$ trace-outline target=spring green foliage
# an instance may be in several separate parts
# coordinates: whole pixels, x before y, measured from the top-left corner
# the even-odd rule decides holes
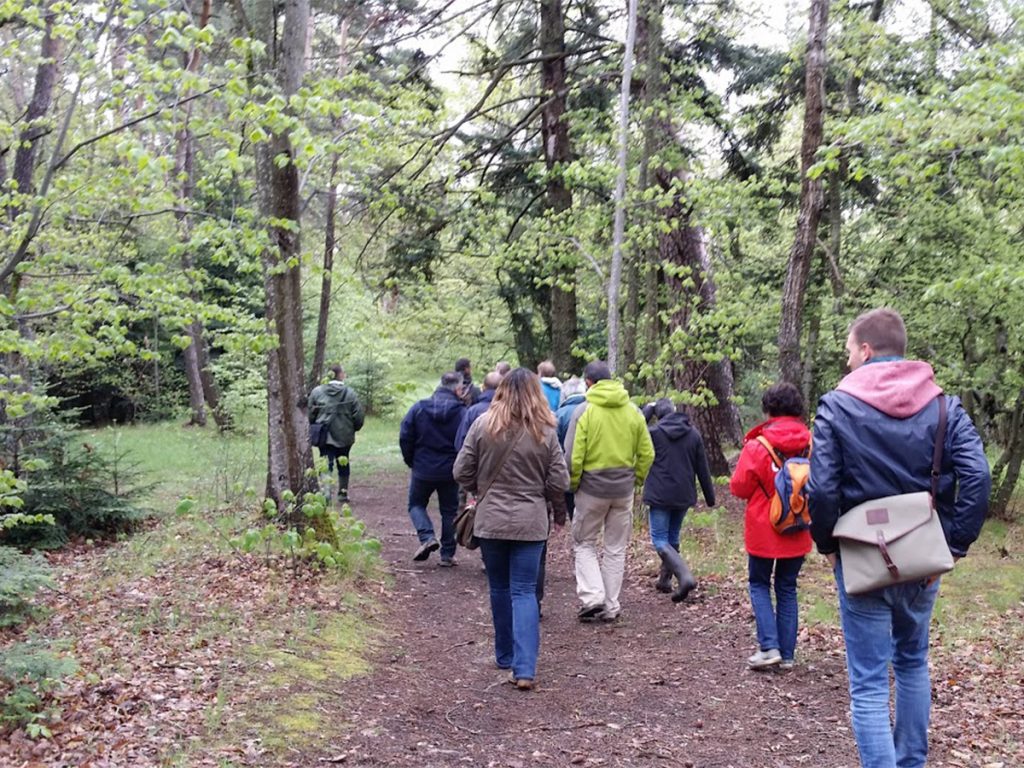
[[[192,321],[204,327],[224,405],[241,425],[258,418],[267,397],[263,354],[277,342],[266,321],[259,257],[268,240],[255,198],[255,150],[284,128],[290,132],[304,205],[302,221],[274,223],[302,232],[306,320],[316,315],[327,188],[336,189],[338,206],[327,358],[344,364],[370,410],[400,412],[408,382],[435,377],[463,354],[473,359],[478,375],[500,358],[530,362],[547,356],[551,286],[574,275],[579,316],[578,361],[607,354],[606,295],[612,214],[614,75],[621,70],[618,9],[565,3],[569,162],[548,169],[540,143],[536,8],[496,3],[477,14],[411,4],[382,15],[369,5],[318,7],[311,26],[309,71],[299,92],[286,103],[270,79],[251,69],[265,48],[229,3],[202,26],[194,4],[119,2],[107,5],[17,0],[0,7],[5,84],[0,94],[0,205],[0,251],[13,271],[0,292],[0,347],[5,419],[31,418],[48,382],[63,396],[101,385],[125,395],[140,419],[168,415],[185,403],[180,363]],[[913,354],[933,361],[942,385],[960,394],[1010,480],[1024,439],[1016,413],[1024,386],[1024,340],[1014,319],[1024,308],[1020,226],[1024,185],[1021,9],[1003,0],[936,6],[885,4],[879,21],[869,19],[868,4],[837,2],[831,15],[824,146],[815,169],[831,192],[807,296],[802,352],[811,403],[842,375],[844,330],[858,311],[884,303],[907,317]],[[805,19],[793,15],[771,45],[758,38],[760,3],[666,6],[657,76],[648,60],[637,61],[638,84],[658,81],[649,98],[636,94],[630,133],[623,327],[634,347],[626,378],[636,392],[674,395],[699,408],[713,401],[699,374],[686,392],[674,392],[673,370],[729,365],[739,399],[748,402],[774,377],[781,287],[795,225]],[[59,71],[50,108],[40,119],[31,185],[19,189],[12,170],[47,30],[59,43]],[[675,263],[662,251],[667,237],[699,228],[708,256],[707,268]],[[425,20],[450,44],[447,58],[431,59],[414,33]],[[556,214],[544,201],[553,181],[566,184],[573,206]],[[0,475],[0,503],[23,496],[26,477]],[[182,165],[183,130],[192,135],[191,177]],[[709,277],[715,285],[714,303],[697,294]],[[312,348],[315,323],[305,323],[305,345]]]
[[[45,738],[51,735],[47,724],[59,717],[59,710],[48,703],[45,697],[57,687],[62,679],[74,673],[79,667],[73,659],[55,653],[52,645],[29,641],[12,645],[0,651],[0,693],[3,697],[0,707],[0,722],[5,726],[22,726],[30,738]]]

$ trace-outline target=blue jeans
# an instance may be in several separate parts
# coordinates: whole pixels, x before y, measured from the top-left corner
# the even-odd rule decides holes
[[[456,550],[455,529],[454,522],[458,511],[459,485],[453,480],[427,480],[411,475],[408,494],[408,511],[421,544],[436,538],[434,528],[427,511],[427,507],[431,494],[436,492],[441,519],[440,558],[452,558]]]
[[[679,551],[680,534],[682,523],[689,509],[672,509],[652,506],[649,510],[649,524],[651,540],[656,551],[669,548]]]
[[[792,661],[794,657],[798,626],[797,578],[804,561],[804,557],[774,559],[748,555],[748,569],[749,591],[756,624],[759,647],[762,651],[778,649],[783,660]],[[774,575],[775,607],[772,606],[771,591],[773,569]]]
[[[930,713],[931,691],[928,663],[929,624],[939,587],[939,579],[927,586],[922,582],[900,584],[857,595],[846,594],[840,561],[835,571],[839,597],[840,615],[846,648],[853,729],[863,768],[920,768],[926,765],[928,749],[927,734]],[[890,664],[895,678],[895,724],[890,728]]]
[[[539,567],[546,541],[520,541],[479,538],[489,584],[492,615],[495,634],[495,657],[498,667],[510,668],[517,679],[535,679],[540,638],[538,602],[536,592]]]

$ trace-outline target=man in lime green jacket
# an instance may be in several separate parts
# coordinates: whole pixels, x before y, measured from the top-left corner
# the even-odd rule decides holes
[[[577,615],[581,621],[615,620],[621,611],[619,599],[623,578],[626,550],[632,528],[633,491],[642,486],[654,459],[653,445],[642,413],[631,401],[622,383],[612,378],[608,364],[596,360],[586,366],[583,375],[588,388],[585,401],[573,412],[565,443],[565,453],[570,465],[570,488],[575,494],[575,512],[572,525],[577,593],[582,604]],[[603,531],[604,539],[602,558],[598,557],[597,542]]]

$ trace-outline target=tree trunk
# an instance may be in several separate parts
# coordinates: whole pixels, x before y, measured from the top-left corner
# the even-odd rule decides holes
[[[323,376],[326,362],[326,344],[332,289],[333,263],[336,244],[336,218],[337,190],[335,180],[338,164],[338,156],[334,155],[332,162],[325,214],[325,237],[322,267],[322,272],[317,328],[313,360],[308,385],[308,390],[319,384]]]
[[[289,492],[299,501],[304,493],[317,487],[312,475],[312,452],[309,444],[307,420],[301,405],[305,396],[299,226],[301,210],[298,170],[291,160],[293,153],[289,132],[285,130],[256,145],[257,196],[261,213],[268,221],[268,245],[262,256],[268,331],[277,343],[267,353],[268,432],[268,463],[266,497],[273,500],[280,512],[286,512]],[[309,0],[284,0],[280,40],[276,33],[278,27],[274,0],[260,0],[255,28],[264,36],[277,86],[285,100],[297,92],[303,76],[306,29],[309,22]],[[296,504],[291,522],[298,524],[303,518]],[[282,157],[289,162],[276,162]],[[275,222],[291,222],[283,226]]]
[[[563,173],[571,158],[568,124],[564,117],[567,95],[564,18],[561,0],[540,0],[540,14],[541,90],[545,103],[541,113],[543,150],[547,172],[545,204],[548,211],[558,214],[572,207],[572,194],[564,180]],[[551,340],[551,358],[559,372],[564,372],[577,369],[572,353],[578,330],[575,269],[571,266],[560,265],[555,268],[551,296],[549,321]]]
[[[638,9],[636,39],[636,56],[641,72],[635,83],[642,95],[643,129],[642,147],[638,167],[638,189],[643,194],[652,183],[651,160],[664,141],[659,132],[663,125],[656,112],[656,102],[660,99],[664,89],[664,76],[661,59],[662,41],[662,0],[644,0]],[[638,305],[635,334],[639,337],[642,333],[644,344],[638,358],[653,358],[662,344],[663,329],[661,319],[661,282],[657,248],[646,247],[638,250],[634,256],[638,295],[642,286],[644,313],[642,324]],[[658,388],[653,378],[647,377],[645,391],[652,393]],[[644,214],[649,221],[651,213],[646,210]],[[639,347],[639,338],[633,341]]]
[[[220,408],[219,391],[209,370],[209,354],[206,346],[204,325],[198,317],[194,317],[184,330],[191,342],[184,352],[185,375],[188,383],[191,414],[189,424],[205,427],[207,420],[206,405],[210,409],[217,423],[222,429],[226,427],[225,417]],[[174,178],[181,180],[177,218],[180,240],[183,246],[181,260],[183,270],[188,277],[195,266],[191,250],[192,220],[188,214],[195,192],[195,174],[194,170],[195,140],[190,124],[193,103],[189,102],[185,108],[182,125],[176,136],[177,145]],[[201,56],[199,49],[194,49],[186,55],[185,68],[191,72],[198,72]],[[205,28],[209,22],[212,0],[203,0],[198,21],[199,30]],[[194,304],[202,299],[194,287],[190,293]]]
[[[804,127],[801,148],[801,191],[796,236],[790,253],[782,298],[782,313],[778,340],[780,372],[782,379],[799,387],[802,381],[800,341],[807,283],[824,201],[823,185],[820,178],[811,178],[809,172],[823,139],[824,96],[826,60],[825,53],[829,0],[811,0],[806,66]]]
[[[1008,507],[1019,480],[1024,459],[1024,389],[1017,396],[1015,405],[1011,412],[1006,446],[992,471],[993,484],[990,496],[989,516],[997,519],[1008,520]]]
[[[619,371],[619,327],[620,313],[619,300],[622,272],[622,254],[625,225],[625,201],[628,172],[629,123],[630,111],[630,92],[632,79],[633,55],[636,32],[637,0],[628,0],[628,16],[621,82],[619,112],[618,174],[614,196],[613,249],[608,285],[608,362],[613,376]]]

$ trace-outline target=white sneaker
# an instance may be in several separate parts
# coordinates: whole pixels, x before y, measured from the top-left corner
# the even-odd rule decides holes
[[[782,660],[779,650],[775,649],[760,650],[747,659],[747,664],[750,669],[761,669],[780,664]]]

